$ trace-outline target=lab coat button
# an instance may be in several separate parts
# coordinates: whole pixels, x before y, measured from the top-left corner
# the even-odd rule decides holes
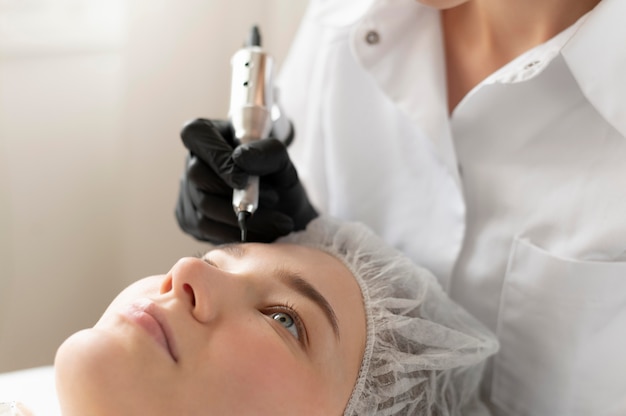
[[[530,62],[523,67],[525,68],[523,69],[528,70],[534,67],[540,63],[539,59],[534,61]]]
[[[377,31],[373,30],[371,30],[366,33],[365,39],[368,44],[372,45],[376,44],[380,41],[380,37]]]

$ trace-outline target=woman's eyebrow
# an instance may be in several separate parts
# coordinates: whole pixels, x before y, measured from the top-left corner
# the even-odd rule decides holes
[[[241,258],[245,255],[246,251],[244,247],[239,243],[225,243],[215,247],[215,248],[208,251],[220,250],[236,258]]]
[[[291,289],[315,303],[323,312],[330,324],[337,339],[340,339],[338,320],[333,308],[324,296],[313,286],[307,281],[297,274],[282,268],[280,268],[275,271],[280,280]],[[244,256],[246,252],[245,247],[239,243],[228,243],[217,246],[214,250],[221,250],[230,255],[236,258],[240,258]]]
[[[307,281],[295,273],[285,269],[277,269],[276,272],[280,280],[290,288],[313,302],[323,311],[333,330],[337,339],[340,339],[338,320],[332,307],[325,297]]]

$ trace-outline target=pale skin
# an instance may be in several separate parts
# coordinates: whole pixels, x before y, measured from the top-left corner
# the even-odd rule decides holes
[[[359,371],[365,343],[365,318],[361,292],[352,274],[339,260],[321,251],[296,245],[276,244],[246,244],[228,246],[211,251],[203,258],[183,258],[165,275],[148,277],[131,285],[117,296],[94,327],[74,334],[58,350],[55,362],[58,395],[64,416],[93,415],[225,415],[341,415],[349,399]],[[312,286],[319,295],[310,295]]]
[[[419,2],[441,10],[446,62],[446,71],[448,91],[448,109],[451,114],[464,96],[489,75],[524,52],[550,39],[568,27],[598,4],[601,0],[418,0]]]

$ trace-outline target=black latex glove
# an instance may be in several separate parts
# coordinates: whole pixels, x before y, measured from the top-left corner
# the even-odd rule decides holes
[[[196,119],[186,124],[181,131],[182,142],[190,151],[186,161],[185,171],[181,179],[179,196],[176,208],[176,218],[182,230],[198,239],[215,243],[240,241],[241,234],[232,205],[233,188],[243,188],[249,175],[258,175],[260,179],[260,192],[258,209],[247,221],[247,241],[270,242],[295,230],[305,229],[307,223],[317,216],[298,177],[297,172],[288,155],[285,144],[272,137],[238,146],[230,123],[222,120]]]

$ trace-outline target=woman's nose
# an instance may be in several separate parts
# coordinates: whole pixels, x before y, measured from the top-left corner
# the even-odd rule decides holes
[[[227,279],[220,270],[196,258],[183,258],[177,262],[168,274],[161,287],[161,294],[172,293],[176,299],[184,303],[190,310],[195,319],[203,323],[213,320],[220,309],[228,284]]]

